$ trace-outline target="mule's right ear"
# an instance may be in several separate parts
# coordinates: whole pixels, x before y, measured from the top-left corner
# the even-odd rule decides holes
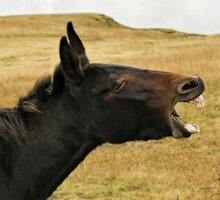
[[[78,54],[75,49],[74,49],[68,44],[67,39],[66,37],[62,37],[61,41],[60,42],[60,56],[62,68],[66,77],[70,80],[76,84],[79,84],[84,75],[81,67],[81,63]]]
[[[72,22],[68,22],[67,25],[67,33],[70,44],[71,47],[75,49],[79,56],[82,66],[83,69],[85,69],[89,63],[89,60],[86,54],[85,48],[81,40],[78,35],[74,29]]]

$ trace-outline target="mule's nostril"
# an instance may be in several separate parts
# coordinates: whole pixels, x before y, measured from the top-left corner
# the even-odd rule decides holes
[[[183,84],[182,90],[189,90],[194,88],[198,86],[198,81],[194,80],[192,80],[190,81],[184,85]]]
[[[192,79],[184,83],[179,84],[177,89],[178,91],[178,93],[183,94],[189,93],[190,92],[194,90],[199,84],[199,79],[195,77],[195,78]]]

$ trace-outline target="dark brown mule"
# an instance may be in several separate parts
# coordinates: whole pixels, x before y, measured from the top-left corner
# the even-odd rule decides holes
[[[99,145],[106,142],[117,143],[134,140],[143,140],[158,139],[168,136],[173,136],[177,138],[190,136],[191,132],[195,131],[197,127],[185,123],[174,110],[175,104],[181,101],[201,104],[201,94],[204,90],[203,81],[197,76],[186,76],[172,73],[137,69],[131,67],[112,64],[90,64],[81,41],[73,29],[72,24],[68,23],[67,29],[70,46],[66,37],[62,38],[60,44],[60,53],[61,63],[55,71],[53,78],[47,77],[38,82],[30,93],[25,97],[19,100],[17,107],[10,109],[1,109],[0,114],[0,199],[5,200],[46,200],[51,194],[85,157],[91,151]]]

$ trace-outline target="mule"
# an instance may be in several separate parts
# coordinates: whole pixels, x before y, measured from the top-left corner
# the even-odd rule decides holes
[[[189,102],[202,105],[202,94],[205,88],[202,79],[195,75],[189,76],[167,72],[146,70],[114,64],[106,64],[90,63],[81,40],[75,31],[70,21],[67,26],[68,39],[63,36],[60,42],[60,58],[61,62],[55,70],[53,76],[47,76],[38,81],[30,92],[25,96],[19,99],[17,106],[13,108],[0,110],[0,198],[4,200],[46,200],[52,193],[86,156],[90,152],[98,146],[106,142],[116,144],[128,141],[159,139],[171,136],[176,138],[187,137],[198,130],[197,126],[188,124],[175,112],[174,107],[178,102]]]

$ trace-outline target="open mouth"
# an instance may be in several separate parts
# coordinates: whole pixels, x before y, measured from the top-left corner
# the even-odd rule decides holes
[[[192,81],[188,82],[185,84],[181,84],[181,89],[180,87],[179,92],[181,95],[181,99],[178,100],[178,102],[184,102],[193,104],[198,107],[204,107],[205,105],[204,97],[201,95],[205,89],[204,84],[201,79],[199,79],[197,78]],[[191,134],[200,132],[200,129],[198,125],[191,123],[189,123],[185,120],[173,109],[171,114],[173,125],[173,137],[178,138],[186,137],[190,137],[192,135]],[[195,84],[195,80],[197,81]]]
[[[176,138],[186,137],[190,137],[191,135],[192,134],[201,132],[200,131],[200,129],[198,125],[189,123],[184,120],[175,110],[176,109],[173,109],[172,114],[171,113],[174,127],[174,131],[173,136]],[[190,103],[196,105],[198,107],[203,107],[205,106],[205,102],[203,96],[201,95],[196,98],[192,100],[185,102]]]

